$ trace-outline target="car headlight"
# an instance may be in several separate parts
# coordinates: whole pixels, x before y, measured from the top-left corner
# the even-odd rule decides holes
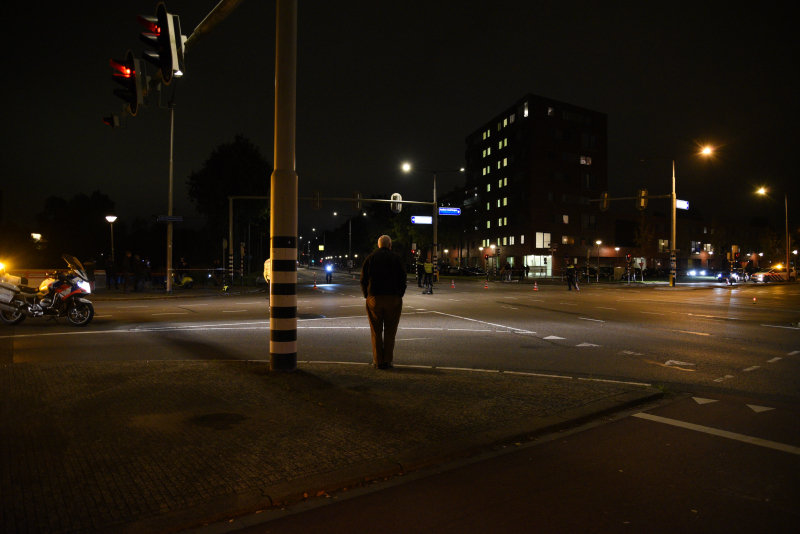
[[[705,276],[706,275],[706,271],[705,270],[701,270],[700,273],[701,276]]]
[[[696,276],[696,274],[697,274],[695,270],[690,270],[688,274],[691,276]]]

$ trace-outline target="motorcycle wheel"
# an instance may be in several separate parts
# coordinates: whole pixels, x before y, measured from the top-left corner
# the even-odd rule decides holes
[[[4,310],[0,312],[0,320],[6,324],[11,325],[15,325],[21,323],[26,317],[23,313],[19,312],[14,312]]]
[[[191,289],[193,284],[192,282],[188,282],[183,286],[187,289]]]
[[[75,326],[85,326],[89,324],[93,318],[94,314],[93,304],[75,301],[69,305],[67,312],[67,317],[70,323]]]

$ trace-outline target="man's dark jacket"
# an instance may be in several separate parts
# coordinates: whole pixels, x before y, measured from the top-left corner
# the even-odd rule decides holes
[[[360,281],[364,297],[382,295],[392,295],[403,296],[406,289],[406,281],[407,277],[405,267],[401,258],[386,247],[382,247],[368,256],[365,260],[362,269]]]

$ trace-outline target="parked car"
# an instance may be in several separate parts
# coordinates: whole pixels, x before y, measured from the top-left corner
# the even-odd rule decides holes
[[[717,273],[716,278],[718,281],[723,282],[730,280],[732,282],[747,281],[748,279],[746,273],[742,273],[737,270],[724,270]]]

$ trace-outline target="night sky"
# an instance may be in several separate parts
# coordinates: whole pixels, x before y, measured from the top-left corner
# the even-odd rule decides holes
[[[612,196],[631,196],[642,186],[655,195],[670,192],[670,161],[640,163],[639,158],[689,154],[677,163],[677,197],[691,202],[692,212],[749,222],[753,216],[770,216],[778,231],[783,228],[783,195],[775,194],[771,203],[752,194],[757,185],[788,189],[792,228],[800,221],[800,180],[797,176],[798,126],[796,22],[776,5],[747,2],[695,2],[373,1],[336,2],[300,0],[298,29],[297,164],[301,197],[321,188],[323,197],[401,193],[406,200],[430,200],[432,180],[429,174],[404,175],[398,168],[406,159],[422,168],[450,169],[464,166],[465,137],[529,92],[608,114],[609,176]],[[120,222],[167,213],[169,113],[156,107],[156,97],[121,129],[112,131],[100,118],[121,111],[122,101],[114,96],[109,59],[143,51],[137,14],[154,15],[156,0],[66,3],[47,11],[43,3],[17,2],[5,7],[2,133],[4,216],[26,227],[51,194],[67,198],[99,189],[115,201]],[[246,0],[216,30],[187,53],[187,74],[177,82],[175,125],[175,214],[185,215],[187,227],[200,227],[202,221],[187,198],[184,182],[193,169],[199,169],[214,148],[243,133],[273,162],[275,2]],[[189,35],[218,0],[167,0],[168,11],[180,16],[184,34]],[[335,226],[332,210],[349,213],[349,206],[326,204],[317,213],[301,202],[299,228]],[[689,155],[705,142],[718,148],[713,162]],[[464,181],[458,174],[439,175],[440,195]]]

